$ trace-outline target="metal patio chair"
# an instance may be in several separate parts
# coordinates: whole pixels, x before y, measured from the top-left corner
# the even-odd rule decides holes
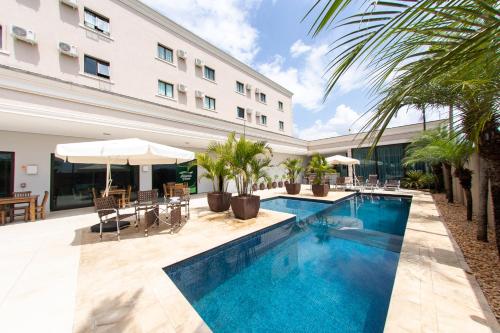
[[[104,224],[116,222],[116,231],[118,240],[120,240],[120,228],[126,228],[119,223],[128,218],[134,217],[135,221],[135,225],[137,225],[137,218],[135,213],[130,213],[122,214],[118,208],[118,204],[113,196],[95,198],[95,205],[100,221],[99,226],[99,230],[100,238],[102,241],[103,228]]]

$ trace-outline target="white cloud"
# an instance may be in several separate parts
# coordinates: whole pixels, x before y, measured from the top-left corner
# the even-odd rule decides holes
[[[324,44],[316,46],[309,46],[309,49],[304,51],[307,45],[300,46],[303,56],[303,63],[300,68],[292,66],[288,67],[285,66],[285,58],[280,55],[275,55],[272,61],[258,65],[257,69],[263,74],[282,85],[294,93],[293,99],[293,103],[303,106],[306,109],[316,112],[323,108],[322,99],[326,82],[322,75],[325,67],[325,58],[324,56],[328,49],[328,45]],[[296,45],[298,41],[293,45]]]
[[[363,67],[361,68],[356,67],[352,67],[344,73],[339,79],[335,91],[341,94],[346,94],[350,92],[358,89],[367,87],[369,83],[368,82],[368,74],[369,76],[368,70]]]
[[[292,56],[293,57],[297,57],[306,52],[310,51],[312,48],[312,47],[306,44],[301,40],[299,38],[290,48],[290,52]]]
[[[141,0],[146,4],[157,10],[178,23],[240,60],[246,63],[251,64],[259,51],[258,42],[258,30],[250,24],[249,17],[251,11],[259,7],[261,0],[190,0],[176,1],[154,0]]]
[[[342,104],[337,107],[333,116],[325,121],[318,119],[310,126],[301,130],[296,124],[294,130],[294,135],[305,140],[312,140],[331,137],[348,134],[356,134],[360,132],[372,114],[364,114],[364,112],[357,112],[347,105]],[[422,123],[422,115],[420,111],[411,107],[410,109],[403,109],[398,112],[397,116],[393,118],[389,124],[389,127],[394,127],[418,123]],[[443,114],[440,110],[428,110],[426,119],[429,121],[440,119]]]

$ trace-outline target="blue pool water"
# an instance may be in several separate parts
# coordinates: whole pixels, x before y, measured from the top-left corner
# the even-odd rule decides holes
[[[247,236],[165,268],[166,272],[212,330],[218,332],[380,332],[383,330],[410,204],[409,198],[356,195],[336,204],[284,198],[277,198],[261,202],[261,208],[296,214],[296,218]]]

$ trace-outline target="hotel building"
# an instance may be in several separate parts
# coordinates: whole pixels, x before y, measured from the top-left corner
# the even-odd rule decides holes
[[[211,140],[223,141],[229,132],[245,133],[251,140],[266,140],[273,147],[275,164],[290,156],[306,156],[316,151],[326,154],[339,153],[362,158],[364,153],[353,135],[313,141],[301,140],[293,137],[292,92],[283,87],[137,0],[92,0],[28,1],[4,0],[0,5],[0,196],[7,196],[13,191],[30,191],[40,195],[49,190],[51,211],[92,205],[90,189],[104,187],[104,166],[71,164],[55,158],[53,154],[56,144],[61,143],[136,137],[193,151],[203,150]],[[186,165],[163,165],[159,166],[116,166],[113,170],[113,180],[115,185],[132,184],[134,190],[160,188],[163,182],[178,180],[181,171],[186,171]],[[389,147],[379,153],[392,165],[399,164],[403,147],[421,128],[421,124],[389,129],[380,144]],[[204,192],[212,188],[206,181],[197,181],[202,170],[193,170],[192,192]],[[386,172],[401,174],[400,166]],[[271,173],[280,173],[276,167]]]

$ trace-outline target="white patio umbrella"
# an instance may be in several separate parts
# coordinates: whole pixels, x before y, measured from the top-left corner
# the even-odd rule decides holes
[[[341,155],[335,155],[326,158],[326,161],[331,164],[338,165],[346,165],[350,166],[359,165],[360,161],[357,159],[352,158]],[[357,178],[355,172],[355,168],[353,168],[353,179],[357,182]]]
[[[112,164],[121,165],[129,164],[134,165],[169,164],[186,162],[194,159],[194,153],[189,151],[147,141],[135,138],[127,139],[60,144],[56,145],[55,155],[60,158],[72,163],[81,163],[106,164],[106,184],[105,195],[107,196],[112,182],[110,169]]]

